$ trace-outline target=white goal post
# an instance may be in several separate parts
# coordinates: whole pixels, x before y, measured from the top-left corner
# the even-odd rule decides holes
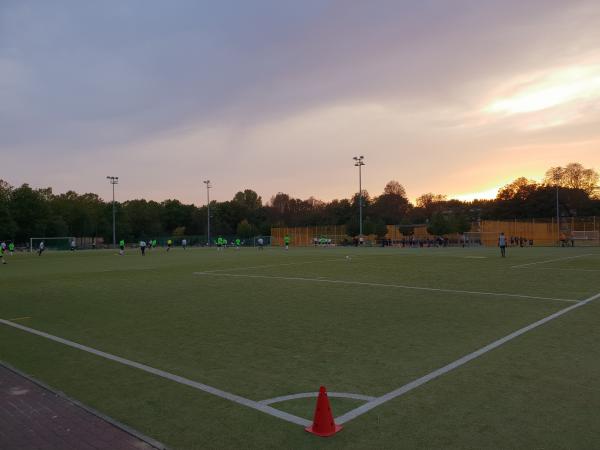
[[[75,237],[69,236],[71,237],[52,237],[30,238],[30,252],[33,252],[34,250],[39,248],[39,245],[43,240],[45,249],[60,250],[68,250],[71,246],[71,242],[75,240]]]
[[[596,230],[597,231],[572,231],[571,234],[573,239],[578,240],[583,240],[598,241],[600,237],[600,231]]]

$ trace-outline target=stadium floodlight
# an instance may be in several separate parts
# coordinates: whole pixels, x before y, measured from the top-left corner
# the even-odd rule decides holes
[[[362,193],[362,178],[361,169],[364,164],[365,166],[364,156],[356,156],[352,158],[356,161],[354,165],[359,168],[359,236],[362,237],[363,233],[363,229],[362,210],[363,206]]]
[[[561,174],[559,173],[555,173],[554,175],[554,179],[556,190],[556,208],[557,230],[557,245],[560,245],[561,240],[560,237],[561,232],[560,231],[560,219],[559,196],[559,190],[560,178]]]
[[[119,177],[112,176],[108,176],[106,177],[109,181],[109,182],[112,186],[112,208],[113,230],[113,248],[116,248],[116,228],[115,201],[115,185],[118,184]]]
[[[207,242],[208,246],[211,246],[210,231],[210,196],[209,192],[211,187],[212,187],[210,180],[206,180],[202,183],[206,184],[207,194]]]

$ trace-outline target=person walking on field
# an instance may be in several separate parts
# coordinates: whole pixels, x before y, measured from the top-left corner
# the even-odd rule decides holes
[[[147,245],[146,241],[142,240],[140,242],[140,248],[142,256],[145,256],[146,247]]]
[[[503,232],[501,232],[498,239],[498,245],[500,248],[501,253],[501,257],[506,257],[506,238]]]
[[[122,256],[124,255],[125,249],[125,240],[123,239],[122,238],[119,242],[119,255]]]
[[[289,234],[288,236],[287,234],[284,238],[285,250],[289,250],[290,240]]]

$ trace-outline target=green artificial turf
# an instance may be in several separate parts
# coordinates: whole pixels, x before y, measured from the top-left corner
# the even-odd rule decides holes
[[[600,248],[508,248],[508,259],[499,258],[498,249],[460,248],[394,249],[390,248],[266,249],[227,249],[152,250],[144,257],[131,249],[123,258],[110,251],[15,254],[0,270],[1,285],[0,318],[8,320],[255,400],[315,391],[323,384],[331,391],[380,396],[573,303],[555,300],[489,295],[497,293],[580,300],[600,292]],[[536,329],[475,360],[347,423],[342,432],[326,440],[305,433],[301,427],[176,383],[0,324],[0,359],[176,449],[223,448],[592,448],[600,446],[600,328],[600,299]],[[311,420],[315,398],[272,404],[277,408]],[[361,405],[361,400],[331,399],[335,416]],[[407,287],[421,287],[441,290],[420,290]]]

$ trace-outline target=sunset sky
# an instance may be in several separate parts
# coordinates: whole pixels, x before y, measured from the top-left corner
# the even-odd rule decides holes
[[[302,198],[313,196],[325,200],[350,197],[359,187],[352,156],[364,155],[363,187],[373,195],[379,194],[389,179],[403,183],[411,200],[427,191],[461,198],[494,197],[497,189],[520,175],[540,180],[548,167],[576,161],[600,171],[600,1],[567,0],[446,0],[294,1],[280,0],[226,1],[54,1],[0,0],[0,177],[15,185],[27,182],[36,187],[52,186],[56,192],[73,190],[111,196],[106,175],[119,175],[118,198],[178,199],[199,204],[205,203],[204,179],[213,181],[212,198],[227,201],[239,190],[252,187],[266,200],[280,191]]]

